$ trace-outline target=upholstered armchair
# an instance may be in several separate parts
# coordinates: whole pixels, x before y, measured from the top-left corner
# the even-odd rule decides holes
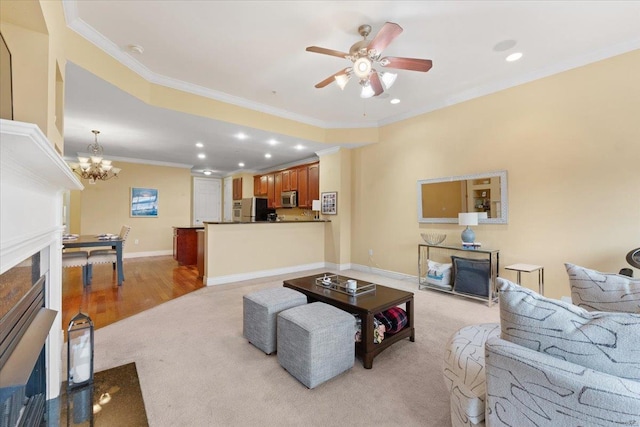
[[[450,393],[451,416],[452,426],[577,426],[596,425],[601,426],[640,425],[640,313],[589,311],[572,304],[547,298],[503,279],[499,279],[501,323],[468,326],[458,331],[450,338],[445,351],[444,378]],[[640,280],[630,285],[640,291]],[[569,274],[576,273],[567,266]]]

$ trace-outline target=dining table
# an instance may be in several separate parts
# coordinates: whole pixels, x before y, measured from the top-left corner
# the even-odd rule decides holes
[[[123,263],[122,261],[123,257],[123,245],[124,239],[119,237],[113,238],[106,238],[95,235],[78,235],[80,236],[69,238],[63,238],[62,242],[63,244],[63,249],[76,248],[110,247],[116,251],[116,266],[118,281],[118,285],[121,286],[124,280]]]

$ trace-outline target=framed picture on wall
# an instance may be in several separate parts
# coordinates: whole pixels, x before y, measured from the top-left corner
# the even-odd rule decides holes
[[[149,188],[140,188],[132,187],[130,197],[130,217],[158,217],[158,190]]]
[[[321,195],[321,213],[328,215],[337,215],[337,192],[322,192]]]

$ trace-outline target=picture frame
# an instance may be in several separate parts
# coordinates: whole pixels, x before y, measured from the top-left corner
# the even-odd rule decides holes
[[[337,215],[337,192],[322,192],[321,195],[321,213],[325,215]]]
[[[158,189],[148,188],[131,187],[130,196],[130,217],[158,217]]]

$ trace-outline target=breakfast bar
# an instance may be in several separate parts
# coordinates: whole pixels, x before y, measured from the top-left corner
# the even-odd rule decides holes
[[[204,284],[215,285],[256,278],[325,267],[325,238],[327,226],[331,222],[323,220],[299,221],[291,221],[238,223],[234,222],[205,222],[205,261]]]

